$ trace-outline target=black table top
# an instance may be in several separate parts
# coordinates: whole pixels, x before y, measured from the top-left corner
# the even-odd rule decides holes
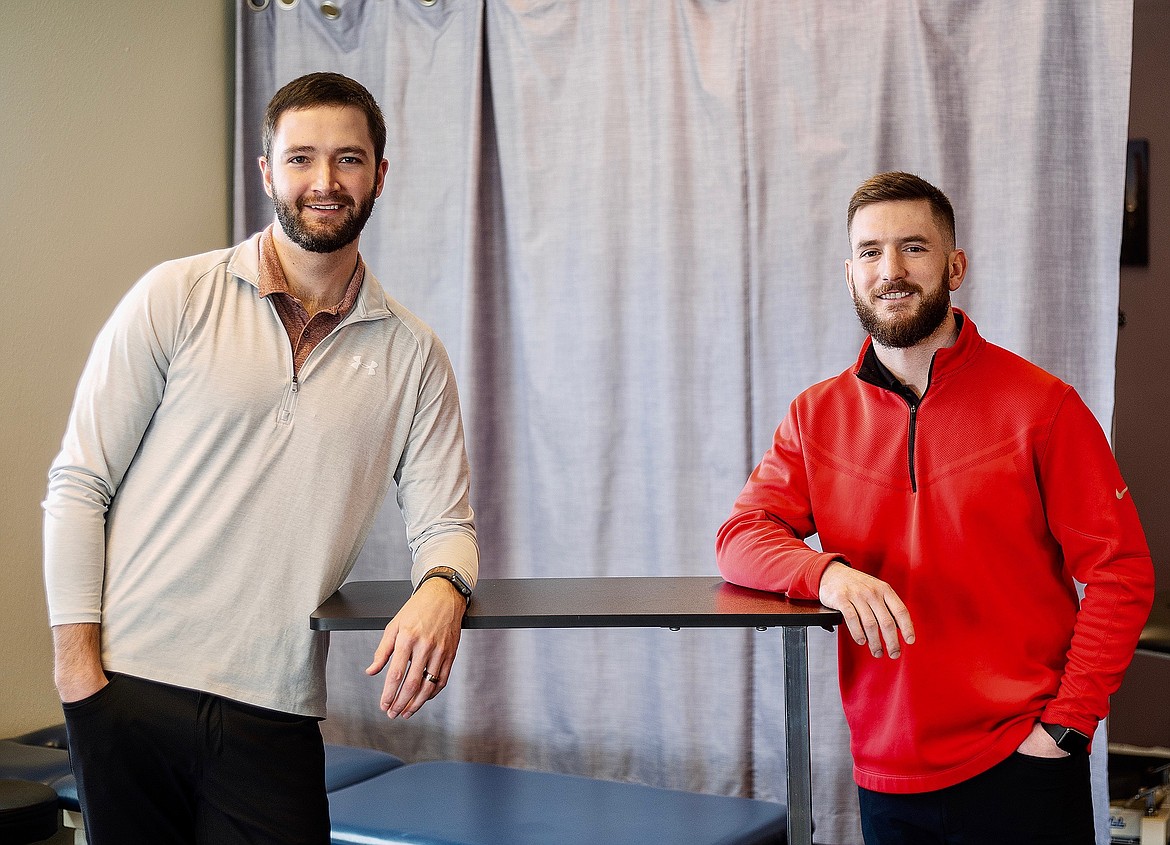
[[[828,629],[842,622],[842,615],[815,602],[790,600],[778,594],[747,589],[728,584],[718,577],[646,577],[481,579],[464,617],[464,629],[642,627],[707,627],[711,628],[820,626]],[[393,581],[356,581],[345,584],[311,615],[310,626],[317,630],[380,630],[412,594],[409,580]]]

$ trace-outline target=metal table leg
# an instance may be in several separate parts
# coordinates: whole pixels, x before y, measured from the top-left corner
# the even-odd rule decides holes
[[[807,631],[803,626],[783,627],[785,726],[787,769],[787,825],[789,845],[812,845],[811,755],[810,747]]]

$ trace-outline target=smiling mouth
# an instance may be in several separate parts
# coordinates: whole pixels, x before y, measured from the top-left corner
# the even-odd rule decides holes
[[[888,302],[895,302],[909,297],[918,291],[904,288],[898,288],[889,290],[883,291],[875,295],[875,299]]]
[[[349,205],[343,201],[333,200],[317,200],[310,202],[301,202],[299,206],[303,209],[309,209],[320,212],[332,212],[342,210]]]

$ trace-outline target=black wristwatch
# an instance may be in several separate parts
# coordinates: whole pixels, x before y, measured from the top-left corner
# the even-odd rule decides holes
[[[1084,753],[1087,749],[1090,738],[1084,734],[1074,729],[1062,725],[1040,722],[1041,727],[1052,737],[1058,747],[1065,752],[1072,754]]]
[[[450,582],[460,594],[464,596],[469,602],[472,595],[472,590],[470,586],[458,571],[449,566],[439,566],[428,571],[419,582],[420,587],[426,581],[433,577],[439,577]]]

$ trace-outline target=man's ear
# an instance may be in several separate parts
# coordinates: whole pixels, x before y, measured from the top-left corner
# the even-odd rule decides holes
[[[379,198],[385,185],[385,178],[388,171],[389,164],[387,159],[383,158],[379,164],[376,179],[376,191],[375,196]]]
[[[272,175],[265,156],[258,157],[258,163],[262,173],[262,179],[265,192],[271,198],[273,198],[272,181]]]
[[[957,291],[963,282],[967,268],[967,258],[964,250],[957,248],[950,253],[948,268],[949,269],[948,286],[951,292]]]

